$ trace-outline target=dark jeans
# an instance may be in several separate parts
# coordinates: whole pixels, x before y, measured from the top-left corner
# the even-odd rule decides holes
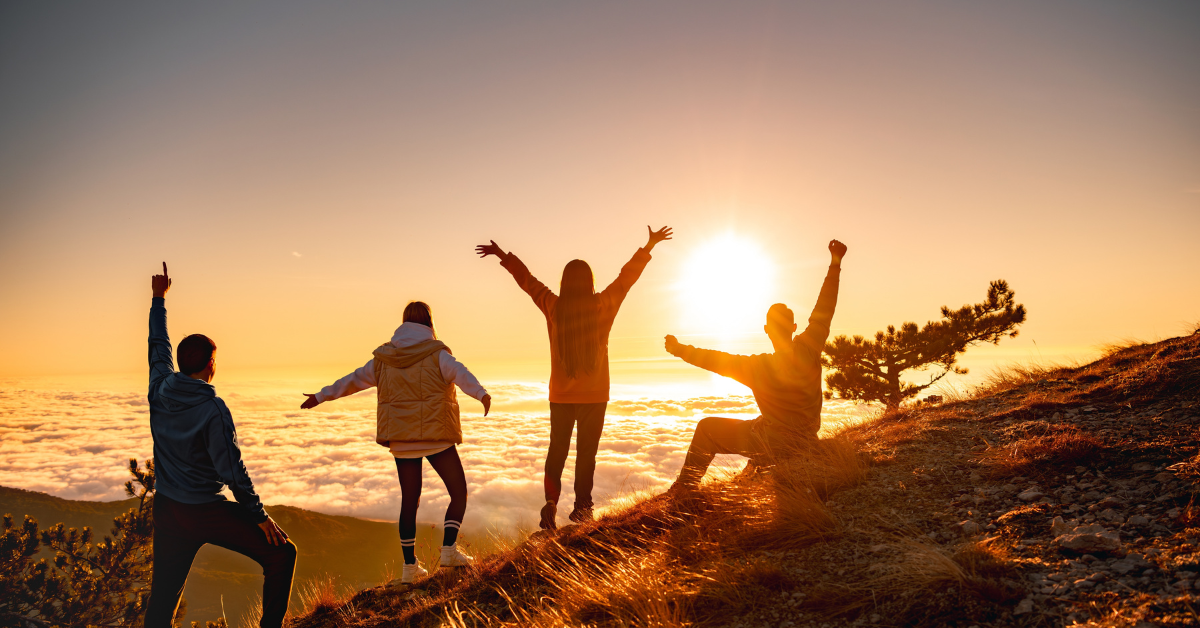
[[[272,545],[244,507],[234,502],[226,501],[201,504],[182,504],[157,493],[153,505],[154,528],[152,585],[145,617],[145,628],[170,628],[192,563],[197,552],[204,544],[209,543],[250,557],[263,567],[264,575],[262,628],[280,628],[287,611],[297,552],[296,546],[290,541],[282,545]]]
[[[561,493],[561,477],[569,451],[572,434],[575,424],[579,425],[576,450],[575,484],[575,509],[589,508],[593,506],[592,493],[597,450],[603,429],[607,402],[582,404],[551,402],[550,409],[551,434],[549,449],[545,465],[544,487],[546,500],[557,503]]]
[[[455,446],[451,446],[447,449],[426,457],[445,485],[451,500],[445,514],[445,521],[461,522],[466,509],[468,489],[465,472]],[[399,520],[399,531],[401,539],[413,539],[416,535],[416,517],[422,490],[422,458],[402,459],[397,457],[396,462],[398,477],[401,487],[401,510]]]
[[[681,484],[694,485],[699,483],[716,454],[736,454],[754,458],[768,454],[769,450],[760,432],[755,429],[761,420],[745,420],[717,417],[706,417],[698,423],[690,446],[678,479]]]

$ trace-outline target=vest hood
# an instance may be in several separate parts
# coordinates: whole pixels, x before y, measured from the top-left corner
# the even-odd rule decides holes
[[[159,386],[159,400],[169,411],[176,412],[197,406],[216,397],[215,388],[207,382],[189,377],[176,371],[163,379]]]

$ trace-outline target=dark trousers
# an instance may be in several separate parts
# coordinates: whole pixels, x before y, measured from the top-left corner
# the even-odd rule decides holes
[[[561,477],[569,452],[573,429],[577,423],[579,428],[576,442],[575,489],[575,508],[580,509],[593,507],[592,494],[597,450],[602,433],[607,402],[595,403],[552,403],[550,407],[551,432],[549,449],[545,465],[544,487],[546,500],[557,503],[561,493]]]
[[[192,563],[197,552],[207,542],[250,557],[262,566],[264,573],[262,628],[280,628],[287,611],[297,552],[296,546],[290,541],[282,545],[272,545],[244,507],[234,502],[226,501],[201,504],[182,504],[157,493],[153,505],[154,528],[153,551],[153,572],[150,595],[145,616],[145,628],[170,628]]]
[[[699,483],[716,454],[736,454],[754,458],[770,453],[760,433],[755,428],[758,424],[758,420],[745,420],[717,417],[707,417],[698,422],[690,446],[678,479],[681,484],[694,485]]]
[[[446,486],[450,499],[444,520],[461,522],[466,509],[468,489],[463,466],[455,445],[447,449],[426,457]],[[401,510],[399,520],[399,531],[401,539],[413,539],[416,535],[416,518],[422,490],[422,458],[402,459],[397,457],[396,462],[398,477],[401,487]]]

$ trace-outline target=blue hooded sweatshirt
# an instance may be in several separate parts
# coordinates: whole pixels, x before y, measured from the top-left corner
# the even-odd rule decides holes
[[[152,299],[149,323],[149,388],[150,422],[156,471],[156,491],[172,500],[188,504],[198,504],[226,501],[221,489],[227,485],[238,502],[246,508],[255,522],[260,523],[268,518],[243,462],[232,417],[224,402],[216,394],[212,384],[175,372],[171,344],[167,331],[165,299],[157,297]]]

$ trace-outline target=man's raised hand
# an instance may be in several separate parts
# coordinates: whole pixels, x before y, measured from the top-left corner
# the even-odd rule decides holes
[[[665,338],[665,350],[670,354],[674,356],[678,356],[682,346],[678,341],[676,337],[672,335],[667,335]]]
[[[170,288],[171,284],[167,269],[167,266],[164,260],[163,265],[163,274],[152,276],[152,286],[153,296],[157,298],[165,297],[165,295]]]
[[[306,400],[301,404],[301,409],[310,409],[322,403],[317,399],[315,394],[310,394],[304,393]]]
[[[847,251],[847,246],[838,240],[835,239],[830,241],[828,248],[831,254],[833,263],[839,264]]]
[[[503,261],[507,254],[498,246],[494,240],[490,240],[490,244],[482,245],[478,245],[476,248],[476,253],[482,258],[483,258],[489,255],[495,255]]]

